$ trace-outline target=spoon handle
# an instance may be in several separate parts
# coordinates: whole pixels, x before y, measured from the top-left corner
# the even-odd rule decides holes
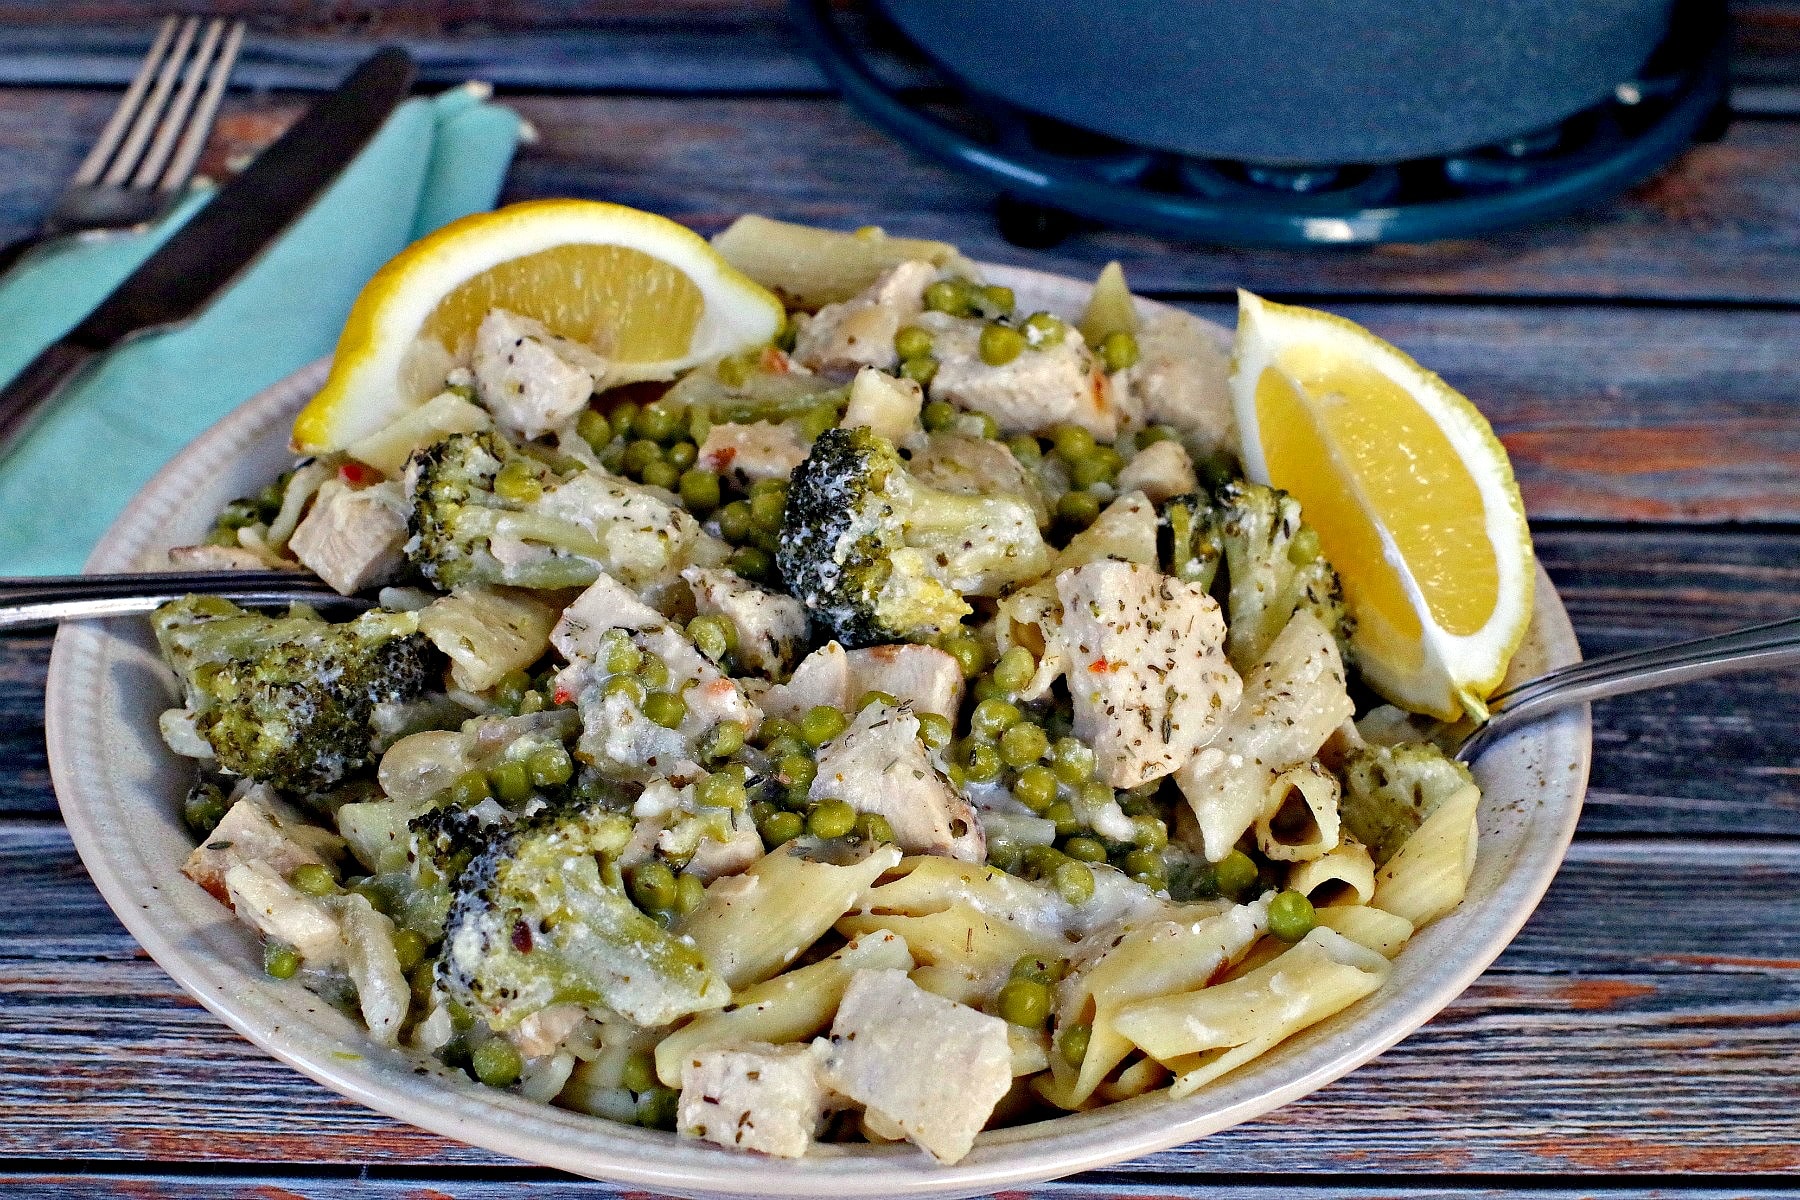
[[[1670,686],[1727,673],[1800,665],[1800,616],[1667,645],[1594,658],[1551,671],[1489,700],[1490,718],[1465,740],[1454,755],[1459,761],[1470,762],[1495,739],[1561,708],[1602,698]]]
[[[271,607],[299,601],[321,608],[360,609],[370,607],[370,600],[357,597],[341,597],[315,576],[296,571],[190,571],[176,572],[0,579],[0,632],[52,626],[66,620],[146,614],[169,601],[194,593],[219,595],[253,607]]]

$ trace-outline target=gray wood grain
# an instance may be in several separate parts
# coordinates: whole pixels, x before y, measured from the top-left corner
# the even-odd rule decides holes
[[[1372,1064],[1300,1102],[1200,1143],[1143,1159],[1119,1173],[1336,1173],[1379,1167],[1394,1173],[1784,1173],[1800,1167],[1800,1080],[1772,1065],[1796,1060],[1800,1044],[1800,840],[1687,843],[1665,839],[1589,839],[1578,844],[1541,908],[1496,966],[1433,1023]],[[0,1157],[292,1164],[378,1161],[388,1168],[499,1165],[505,1160],[397,1124],[332,1095],[242,1042],[186,998],[113,922],[55,824],[0,823]]]

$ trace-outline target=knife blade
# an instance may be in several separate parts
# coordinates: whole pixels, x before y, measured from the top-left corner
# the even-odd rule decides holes
[[[371,139],[409,90],[417,68],[406,51],[389,47],[364,60],[337,89],[319,101],[149,257],[68,334],[49,346],[0,391],[0,461],[6,457],[32,422],[78,372],[94,358],[130,338],[193,318],[318,198]]]

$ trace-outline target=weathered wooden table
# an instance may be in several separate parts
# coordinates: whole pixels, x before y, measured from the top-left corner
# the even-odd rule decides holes
[[[497,6],[392,0],[379,5],[265,5],[237,78],[259,91],[233,98],[222,144],[260,144],[293,113],[292,90],[328,83],[375,42],[394,37],[417,51],[433,84],[483,77],[509,92],[543,136],[517,160],[507,196],[595,196],[657,210],[709,232],[744,210],[846,227],[865,224],[957,242],[973,256],[1086,275],[1116,256],[1141,291],[1222,315],[1234,285],[1331,305],[1397,342],[1477,399],[1511,450],[1544,559],[1591,655],[1800,612],[1800,4],[1766,0],[1739,9],[1736,116],[1728,132],[1601,212],[1479,241],[1324,254],[1215,251],[1120,234],[1082,234],[1047,252],[1021,252],[995,236],[989,194],[874,133],[829,94],[786,30],[779,0],[534,0]],[[1800,1167],[1800,678],[1751,676],[1606,703],[1596,710],[1594,777],[1575,846],[1541,909],[1498,963],[1439,1018],[1373,1063],[1302,1101],[1205,1141],[1028,1193],[1059,1196],[1546,1193],[1632,1197],[1673,1187],[1754,1196],[1791,1186]],[[60,824],[44,761],[41,701],[48,638],[0,639],[0,1189],[21,1196],[566,1196],[614,1194],[376,1117],[267,1058],[187,999],[121,929],[87,879]],[[58,5],[0,2],[0,237],[23,230],[91,142],[146,41],[145,6],[132,0],[74,0]],[[254,7],[212,0],[188,8],[244,12]]]

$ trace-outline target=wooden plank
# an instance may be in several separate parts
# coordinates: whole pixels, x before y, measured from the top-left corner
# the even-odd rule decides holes
[[[1604,702],[1596,711],[1596,761],[1583,829],[1592,832],[1775,834],[1800,828],[1800,768],[1790,731],[1800,727],[1800,676],[1791,673],[1727,678]],[[1592,529],[1539,528],[1537,547],[1572,613],[1579,637],[1590,655],[1646,646],[1789,616],[1800,593],[1800,530]],[[48,638],[0,638],[0,777],[0,815],[49,815],[55,812],[43,755],[41,697]]]
[[[1800,1170],[1800,1081],[1771,1066],[1800,1056],[1800,850],[1795,841],[1689,844],[1666,840],[1580,842],[1536,915],[1495,967],[1432,1024],[1368,1067],[1271,1116],[1122,1169],[1120,1176],[1208,1173],[1659,1173],[1775,1174]],[[267,1059],[191,1003],[128,940],[81,877],[59,828],[0,823],[0,1158],[290,1164],[377,1161],[390,1169],[501,1165],[506,1161],[375,1116]]]
[[[1741,121],[1718,143],[1695,148],[1656,179],[1594,213],[1482,239],[1332,252],[1250,252],[1185,245],[1120,232],[1079,233],[1050,251],[1022,251],[1001,239],[989,214],[991,189],[924,160],[865,124],[836,100],[782,97],[521,96],[512,99],[544,136],[515,162],[505,198],[557,195],[592,196],[650,208],[711,233],[743,211],[843,227],[877,223],[897,232],[954,240],[974,256],[1090,277],[1108,258],[1121,260],[1135,285],[1148,292],[1227,296],[1238,286],[1285,295],[1344,296],[1552,297],[1797,303],[1800,292],[1800,122]],[[0,237],[25,229],[42,212],[91,142],[113,104],[111,94],[25,88],[0,92]],[[293,110],[239,99],[233,108],[251,128],[269,132]]]
[[[0,1188],[21,1200],[228,1200],[255,1197],[285,1200],[475,1200],[642,1200],[648,1193],[518,1170],[476,1177],[450,1173],[423,1176],[327,1178],[296,1174],[160,1175],[137,1171],[99,1175],[41,1169],[29,1172],[0,1172]],[[1670,1194],[1661,1188],[1632,1185],[1574,1188],[1530,1180],[1450,1185],[1371,1184],[1367,1174],[1324,1180],[1217,1181],[1197,1172],[1150,1182],[1125,1182],[1097,1174],[1079,1175],[1059,1182],[1006,1189],[1006,1200],[1166,1200],[1178,1196],[1203,1194],[1210,1200],[1493,1200],[1526,1194],[1546,1200],[1655,1200]],[[1792,1194],[1780,1188],[1683,1186],[1679,1194],[1687,1200],[1768,1200]]]

